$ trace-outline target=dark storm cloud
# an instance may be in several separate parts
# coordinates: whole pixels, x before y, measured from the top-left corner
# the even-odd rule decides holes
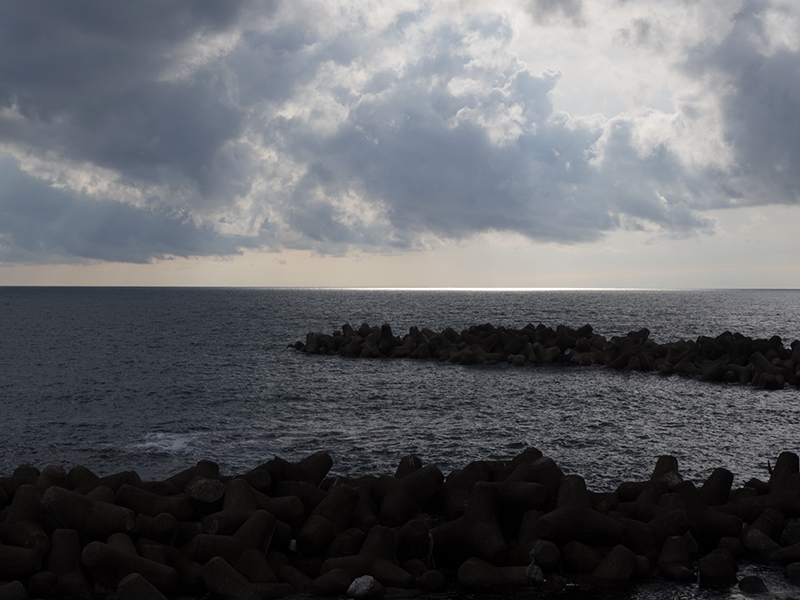
[[[0,8],[0,105],[16,110],[26,121],[0,120],[0,140],[20,144],[107,168],[141,183],[165,183],[175,191],[197,192],[201,198],[213,187],[212,164],[226,142],[239,134],[243,115],[226,100],[221,73],[205,67],[187,79],[169,79],[170,71],[180,66],[186,47],[196,36],[219,34],[233,26],[243,2],[140,2],[115,5],[103,2],[53,3],[8,3]]]
[[[0,161],[0,179],[3,183],[0,189],[0,262],[33,263],[47,262],[68,263],[89,259],[138,263],[145,263],[170,256],[203,256],[236,254],[241,248],[253,245],[252,241],[235,236],[221,236],[209,226],[196,226],[188,215],[161,207],[141,209],[117,202],[88,200],[72,192],[52,187],[38,179],[20,172],[18,163],[7,159]]]
[[[345,253],[353,247],[376,252],[420,246],[427,238],[462,239],[486,231],[515,232],[536,240],[572,243],[592,241],[617,228],[662,229],[666,235],[689,236],[712,229],[700,211],[739,195],[751,202],[796,202],[800,174],[780,166],[797,163],[798,56],[791,52],[760,54],[751,38],[761,24],[758,7],[742,15],[723,45],[697,48],[687,68],[701,78],[710,72],[724,80],[723,107],[731,143],[737,152],[736,175],[690,166],[667,141],[642,147],[635,115],[583,119],[556,112],[551,99],[562,75],[556,72],[534,73],[509,50],[516,28],[500,14],[442,19],[427,5],[371,27],[362,13],[342,22],[353,6],[331,11],[327,22],[310,3],[236,2],[142,2],[113,5],[103,2],[7,3],[0,6],[0,156],[7,155],[0,180],[0,262],[88,259],[142,262],[162,257],[233,254],[245,248],[310,248],[322,253]],[[590,26],[582,0],[533,0],[525,6],[539,26]],[[615,31],[625,44],[652,48],[658,36],[648,20],[626,18]],[[766,199],[752,197],[752,182],[757,180],[781,192]],[[86,177],[106,177],[105,186],[85,184]],[[392,49],[384,63],[372,57]]]
[[[777,203],[798,204],[800,198],[800,125],[800,52],[779,47],[772,52],[763,51],[771,42],[765,30],[764,16],[770,4],[762,1],[746,0],[735,18],[735,25],[720,45],[698,47],[692,54],[686,69],[694,75],[714,77],[718,80],[719,96],[725,121],[727,138],[735,153],[737,169],[733,176],[722,181],[731,197],[748,204]],[[794,40],[800,36],[800,31],[793,31]]]
[[[171,68],[175,52],[180,52],[181,45],[199,33],[216,33],[232,26],[242,5],[240,0],[224,2],[178,0],[167,3],[154,0],[126,3],[108,3],[97,0],[52,3],[35,0],[29,2],[3,3],[0,7],[0,100],[5,105],[17,104],[25,116],[47,120],[77,110],[83,118],[89,118],[89,112],[144,83],[149,82]]]

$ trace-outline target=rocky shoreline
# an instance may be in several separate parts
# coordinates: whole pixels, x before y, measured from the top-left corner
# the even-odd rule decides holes
[[[753,339],[738,333],[725,332],[715,337],[700,336],[695,340],[682,340],[660,344],[649,338],[650,332],[646,328],[608,339],[594,332],[589,324],[576,329],[559,324],[555,329],[541,324],[529,324],[520,329],[498,327],[488,324],[471,326],[460,333],[451,328],[438,332],[414,326],[402,337],[393,335],[390,325],[371,326],[364,322],[357,330],[348,324],[331,334],[308,332],[305,342],[298,341],[288,346],[302,352],[358,358],[402,358],[437,360],[463,365],[471,365],[507,363],[516,366],[531,364],[566,364],[582,366],[596,365],[619,370],[654,372],[664,376],[673,374],[697,378],[703,381],[748,384],[770,390],[781,389],[785,386],[800,386],[800,341],[795,340],[786,348],[778,335],[767,339]]]
[[[624,482],[613,492],[591,492],[580,475],[565,475],[553,460],[532,447],[508,461],[475,461],[445,476],[437,467],[411,455],[402,460],[393,476],[330,477],[333,459],[319,451],[294,464],[277,457],[239,476],[222,475],[216,463],[205,460],[164,480],[143,482],[133,470],[100,478],[86,467],[20,467],[0,481],[0,599],[103,598],[118,600],[156,600],[179,597],[242,599],[277,598],[298,594],[330,597],[379,598],[390,588],[417,589],[424,593],[488,593],[523,589],[543,597],[570,589],[624,588],[634,582],[667,580],[693,586],[724,589],[736,585],[748,592],[766,591],[760,578],[736,576],[738,561],[749,560],[781,565],[789,582],[800,585],[800,461],[795,453],[782,452],[765,482],[755,478],[736,488],[730,471],[719,467],[699,486],[681,477],[675,457],[660,456],[649,480]]]

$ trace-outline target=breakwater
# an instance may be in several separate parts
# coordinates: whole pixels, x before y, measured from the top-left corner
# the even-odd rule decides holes
[[[364,322],[357,330],[348,324],[331,334],[309,332],[304,340],[289,345],[294,349],[311,354],[323,354],[359,358],[402,358],[438,360],[463,365],[508,363],[515,366],[530,364],[564,364],[582,366],[597,365],[613,369],[652,372],[663,376],[678,375],[697,378],[703,381],[748,384],[769,390],[782,389],[786,385],[800,385],[800,341],[794,340],[787,348],[778,335],[767,339],[754,339],[738,333],[725,332],[715,337],[700,336],[695,340],[658,343],[650,339],[650,332],[646,328],[610,338],[594,333],[591,324],[575,329],[559,324],[555,329],[541,324],[529,324],[520,329],[498,327],[488,324],[471,326],[460,333],[449,327],[439,333],[426,328],[411,327],[408,333],[402,337],[394,335],[390,325],[371,326]]]
[[[387,588],[416,588],[425,593],[463,588],[471,591],[534,587],[542,596],[570,589],[616,588],[659,578],[709,588],[739,587],[747,591],[763,591],[764,583],[756,577],[737,577],[737,564],[743,559],[783,564],[788,581],[800,584],[800,461],[795,453],[783,452],[765,480],[754,478],[735,488],[731,472],[721,466],[699,485],[682,477],[674,456],[660,456],[648,480],[622,482],[614,492],[592,492],[580,475],[565,475],[555,461],[530,447],[508,461],[478,460],[445,476],[437,467],[411,455],[401,460],[394,475],[367,475],[355,478],[329,477],[333,459],[319,451],[294,464],[277,457],[239,476],[223,475],[215,463],[205,460],[162,481],[142,481],[133,470],[100,478],[83,465],[71,468],[22,466],[0,481],[0,597],[7,599],[76,597],[152,600],[174,597],[277,598],[300,592],[318,596],[381,597]]]

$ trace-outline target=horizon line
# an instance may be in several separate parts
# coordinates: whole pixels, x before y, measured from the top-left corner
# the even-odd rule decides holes
[[[507,292],[576,291],[798,291],[800,288],[718,287],[697,288],[687,287],[666,287],[662,288],[646,287],[561,287],[548,286],[536,287],[527,286],[523,287],[505,286],[486,287],[468,286],[325,286],[304,285],[292,286],[248,285],[137,285],[133,284],[107,285],[77,284],[0,284],[0,288],[87,288],[122,289],[262,289],[289,290],[392,291],[438,291]]]

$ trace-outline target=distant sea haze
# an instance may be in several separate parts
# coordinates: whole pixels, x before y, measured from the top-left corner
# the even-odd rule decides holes
[[[767,475],[766,465],[784,450],[797,451],[796,425],[800,422],[800,389],[767,392],[747,386],[711,384],[677,377],[567,366],[465,367],[431,361],[350,359],[302,354],[286,347],[310,331],[332,332],[346,323],[390,324],[397,335],[414,325],[438,330],[487,323],[515,327],[542,322],[547,326],[591,324],[596,332],[610,337],[647,327],[658,342],[738,331],[753,338],[780,335],[785,344],[800,337],[800,291],[426,290],[122,288],[0,288],[0,413],[5,431],[0,474],[9,475],[19,464],[85,465],[101,475],[133,468],[144,479],[162,478],[203,458],[217,461],[225,472],[246,471],[277,455],[292,460],[326,449],[334,459],[333,472],[348,475],[393,473],[401,457],[412,453],[448,472],[473,460],[509,458],[531,445],[554,458],[564,471],[583,475],[592,490],[609,490],[625,480],[647,477],[660,453],[676,455],[683,476],[701,481],[718,465],[732,470],[738,482]]]

